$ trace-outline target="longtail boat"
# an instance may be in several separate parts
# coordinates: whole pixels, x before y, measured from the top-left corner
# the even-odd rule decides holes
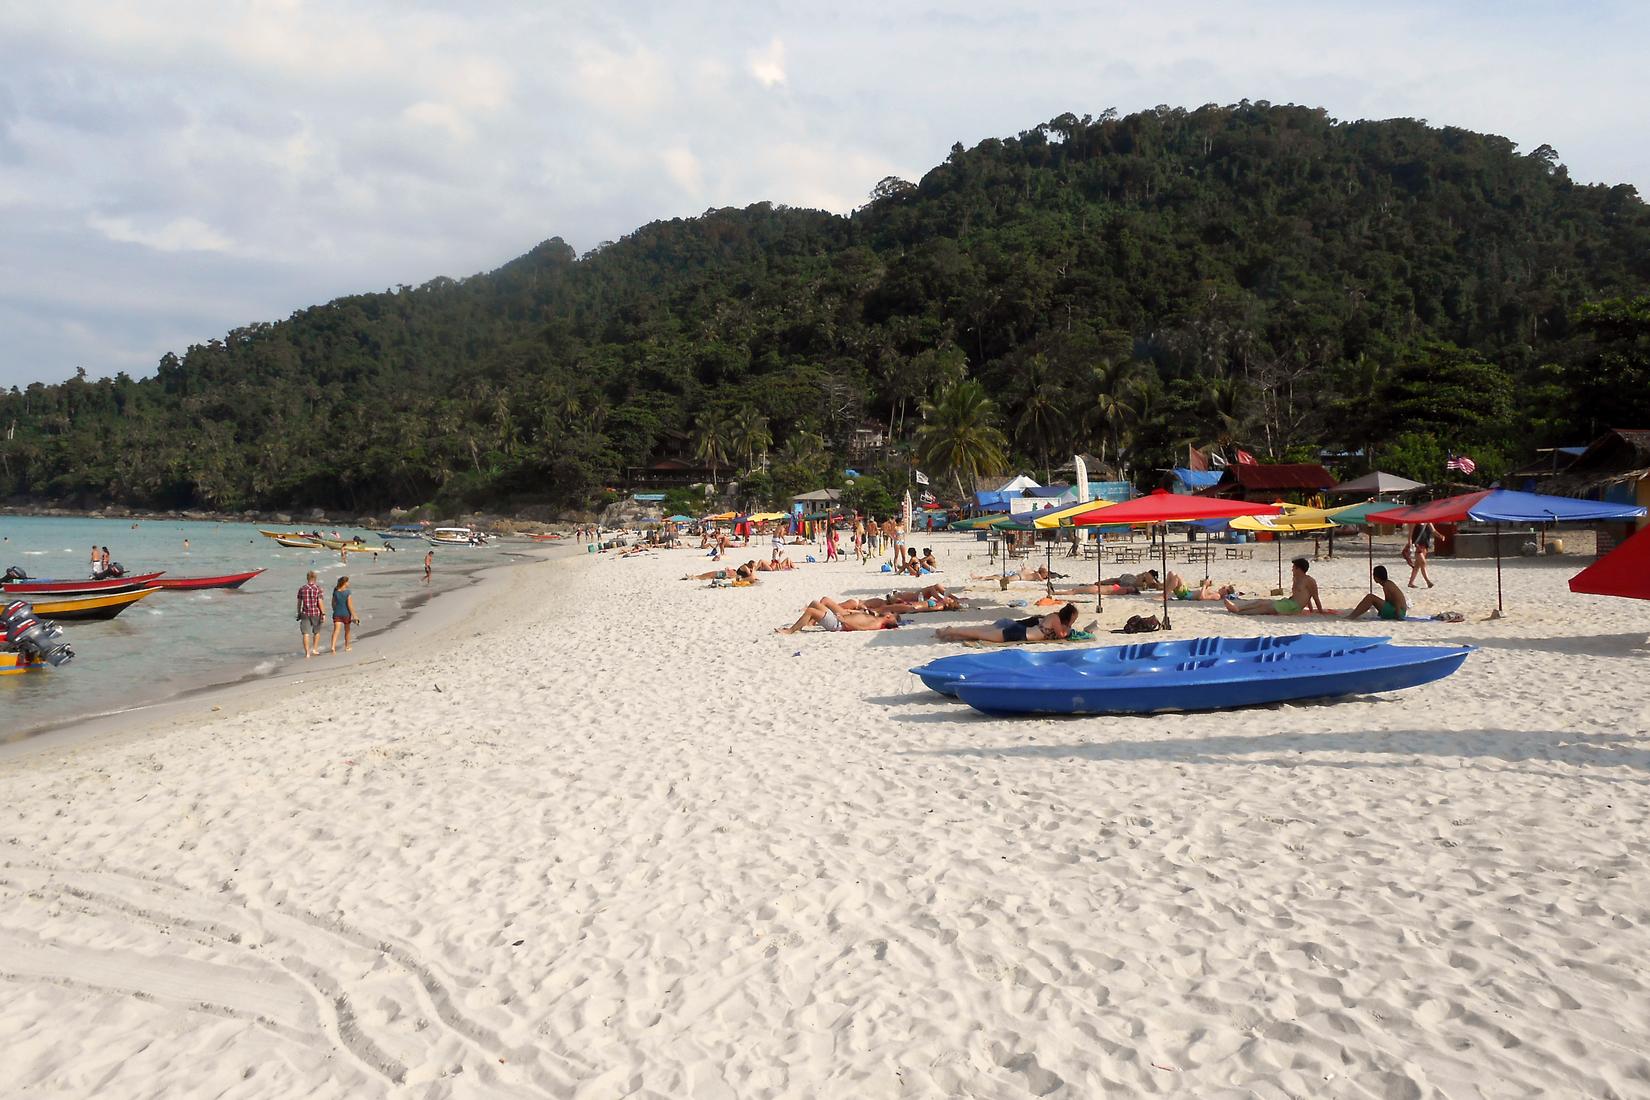
[[[79,580],[49,579],[25,579],[0,584],[0,592],[10,596],[43,596],[65,597],[78,595],[109,594],[131,591],[151,586],[163,574],[163,570],[149,573]]]
[[[36,601],[33,605],[35,616],[44,619],[67,621],[109,620],[116,617],[133,604],[159,591],[156,586],[133,591],[104,595],[88,595],[63,598],[50,597],[45,601]]]
[[[179,577],[169,577],[153,580],[153,586],[163,589],[180,590],[235,589],[266,570],[258,569],[248,572],[220,576],[191,578]]]

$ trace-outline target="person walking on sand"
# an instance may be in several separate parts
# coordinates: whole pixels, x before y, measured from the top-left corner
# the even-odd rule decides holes
[[[339,576],[332,593],[332,606],[333,628],[331,647],[331,653],[336,653],[340,630],[343,634],[345,651],[351,650],[351,634],[353,623],[358,620],[352,594],[349,590],[349,576]]]
[[[423,582],[427,585],[431,582],[433,566],[433,555],[434,553],[433,548],[426,553],[423,564]]]
[[[306,581],[297,592],[297,616],[306,660],[319,653],[319,632],[324,621],[321,588],[317,582],[317,572],[309,571],[306,576]]]
[[[1425,581],[1428,588],[1436,587],[1427,570],[1427,560],[1433,547],[1436,536],[1436,529],[1430,522],[1423,522],[1413,526],[1405,550],[1405,558],[1411,563],[1411,572],[1408,582],[1408,587],[1417,587],[1416,582],[1417,574]]]

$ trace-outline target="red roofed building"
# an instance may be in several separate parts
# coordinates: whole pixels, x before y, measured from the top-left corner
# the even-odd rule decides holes
[[[1221,479],[1215,486],[1203,491],[1203,495],[1217,496],[1237,500],[1268,502],[1291,496],[1309,496],[1335,486],[1336,480],[1324,466],[1315,463],[1277,464],[1233,463],[1224,468]]]

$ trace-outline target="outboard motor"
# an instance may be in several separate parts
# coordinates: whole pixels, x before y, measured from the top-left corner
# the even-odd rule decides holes
[[[109,578],[117,578],[125,576],[127,572],[121,564],[117,562],[112,562],[102,576]]]
[[[72,646],[62,640],[62,628],[56,624],[41,622],[33,617],[32,609],[26,602],[16,601],[0,609],[0,649],[21,653],[54,666],[60,666],[75,657]]]
[[[24,581],[29,579],[27,574],[22,570],[15,566],[9,566],[0,578],[0,583],[9,583],[17,581]]]

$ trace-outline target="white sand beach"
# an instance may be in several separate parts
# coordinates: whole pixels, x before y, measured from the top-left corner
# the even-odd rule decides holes
[[[990,582],[970,586],[982,610],[922,617],[895,632],[775,636],[810,597],[885,591],[886,578],[856,564],[807,565],[734,591],[677,580],[705,557],[683,551],[625,559],[585,555],[512,569],[442,628],[374,654],[368,637],[352,670],[196,698],[124,720],[118,734],[22,744],[0,759],[0,1094],[33,1097],[792,1097],[1650,1097],[1650,604],[1567,593],[1584,559],[1507,560],[1505,620],[1485,621],[1494,600],[1494,563],[1439,561],[1417,611],[1462,610],[1466,623],[1346,624],[1345,633],[1481,646],[1456,676],[1406,693],[1223,713],[1119,719],[993,720],[924,690],[907,668],[962,648],[933,641],[934,625],[997,618],[1004,598]],[[1336,623],[1226,615],[1217,605],[1176,604],[1174,637],[1324,631]],[[1348,607],[1365,591],[1362,546],[1313,567],[1332,606]],[[1268,589],[1276,569],[1265,548],[1251,562],[1216,562],[1215,578]],[[986,566],[973,540],[938,538],[949,584]],[[1103,628],[1156,606],[1145,596],[1106,599]]]

